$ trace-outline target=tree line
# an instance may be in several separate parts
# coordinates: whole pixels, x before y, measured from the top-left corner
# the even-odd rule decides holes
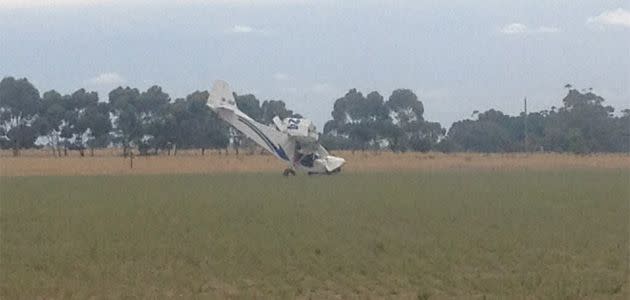
[[[563,98],[561,107],[552,106],[549,110],[527,113],[523,112],[517,116],[507,115],[498,110],[491,109],[484,112],[474,111],[472,118],[455,122],[447,131],[438,123],[426,121],[423,117],[424,109],[422,103],[412,91],[407,89],[395,90],[386,102],[378,92],[371,92],[366,96],[354,89],[335,102],[332,113],[332,119],[325,124],[322,142],[334,149],[379,149],[388,148],[394,151],[488,152],[517,152],[540,151],[585,153],[606,152],[630,152],[630,109],[624,109],[619,116],[615,116],[613,107],[604,105],[604,99],[589,89],[580,91],[567,83],[567,95]]]
[[[397,89],[386,99],[376,91],[365,95],[353,88],[335,102],[331,114],[332,119],[325,123],[320,139],[323,145],[330,149],[357,150],[428,151],[459,152],[464,151],[491,152],[546,151],[583,153],[600,152],[630,152],[630,110],[625,109],[620,116],[614,116],[614,108],[603,105],[604,99],[589,90],[580,91],[567,84],[568,93],[559,108],[511,116],[494,109],[483,112],[474,112],[473,118],[455,122],[448,131],[438,123],[425,120],[423,104],[414,92],[408,89]],[[19,155],[20,150],[39,147],[46,144],[54,156],[68,155],[68,151],[77,151],[83,156],[88,151],[92,156],[95,149],[113,146],[122,148],[125,156],[134,148],[141,156],[164,152],[175,155],[178,149],[199,149],[203,155],[207,149],[227,149],[255,151],[255,145],[218,118],[206,105],[208,91],[196,91],[183,98],[173,99],[158,86],[153,86],[144,91],[129,87],[118,87],[110,92],[106,101],[99,101],[98,93],[80,89],[65,96],[54,90],[41,93],[25,78],[4,77],[0,83],[0,148],[13,150],[14,155]],[[261,123],[272,124],[273,117],[301,117],[280,100],[261,101],[251,94],[235,95],[237,105],[242,111]]]

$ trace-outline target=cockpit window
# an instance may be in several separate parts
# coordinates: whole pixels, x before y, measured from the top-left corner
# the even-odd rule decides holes
[[[308,155],[304,155],[300,160],[300,164],[306,167],[313,167],[314,163],[314,160],[317,159],[315,154],[306,154]]]

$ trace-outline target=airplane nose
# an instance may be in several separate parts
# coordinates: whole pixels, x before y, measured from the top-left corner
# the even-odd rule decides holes
[[[339,157],[333,156],[328,156],[326,160],[326,167],[328,171],[330,171],[338,169],[346,163],[345,159]]]
[[[338,167],[342,167],[341,166],[345,165],[346,161],[344,158],[339,157],[335,157],[335,158],[337,162]]]

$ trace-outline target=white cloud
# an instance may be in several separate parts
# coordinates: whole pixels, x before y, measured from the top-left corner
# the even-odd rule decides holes
[[[254,28],[251,27],[246,25],[235,25],[231,28],[230,32],[235,33],[249,33],[254,32]]]
[[[617,8],[619,9],[606,11],[597,16],[587,18],[587,24],[594,24],[602,26],[607,25],[630,27],[630,11],[621,8]]]
[[[547,33],[558,33],[562,31],[560,28],[551,26],[542,26],[535,28],[530,28],[526,25],[521,23],[512,23],[503,26],[499,31],[503,34],[510,35],[528,34]]]
[[[285,81],[291,78],[290,77],[288,74],[279,72],[273,75],[273,78],[278,81]]]
[[[116,73],[112,72],[107,72],[109,73],[103,73],[98,75],[98,76],[91,78],[86,81],[87,84],[95,86],[103,86],[108,87],[113,86],[120,85],[126,82],[126,80],[120,75]]]
[[[268,31],[260,28],[256,28],[248,25],[238,24],[237,24],[228,29],[226,32],[230,34],[253,34],[268,35],[269,33]]]
[[[504,26],[500,29],[500,32],[504,34],[508,34],[509,35],[526,33],[528,31],[528,27],[526,25],[519,23],[512,23]]]

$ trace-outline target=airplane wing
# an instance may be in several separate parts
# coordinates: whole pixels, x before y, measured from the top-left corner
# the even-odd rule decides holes
[[[280,159],[285,161],[291,163],[289,156],[294,152],[294,145],[290,141],[288,135],[279,131],[272,127],[257,122],[238,109],[234,96],[228,84],[223,81],[216,81],[209,95],[207,105],[218,114],[220,118],[227,122],[262,147],[273,154]]]

